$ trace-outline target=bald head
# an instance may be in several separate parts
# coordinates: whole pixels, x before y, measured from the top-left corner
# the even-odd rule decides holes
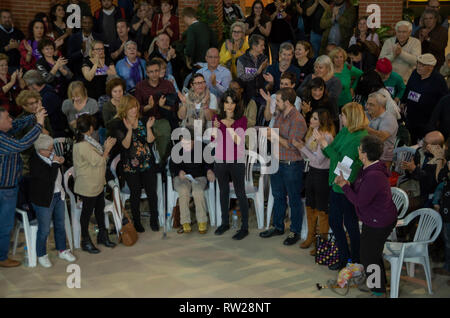
[[[217,48],[209,48],[206,54],[206,61],[210,70],[214,70],[218,67],[220,59],[219,58],[219,52]]]
[[[445,141],[444,137],[441,132],[437,131],[432,131],[425,135],[425,136],[424,140],[426,144],[433,145],[438,145],[443,146]]]

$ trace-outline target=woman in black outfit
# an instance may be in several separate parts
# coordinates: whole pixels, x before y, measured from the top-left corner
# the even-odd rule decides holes
[[[257,34],[263,36],[265,40],[265,48],[264,55],[269,56],[268,38],[271,32],[272,23],[269,17],[265,14],[264,9],[264,5],[261,0],[257,0],[253,3],[250,16],[247,17],[245,21],[246,27],[246,36],[247,34],[249,39],[253,34]]]
[[[216,235],[221,235],[230,228],[229,223],[229,182],[231,177],[237,198],[239,202],[242,218],[242,222],[241,229],[232,238],[239,241],[248,235],[248,202],[245,191],[245,131],[247,128],[247,119],[243,114],[243,109],[242,104],[235,92],[231,90],[227,90],[222,97],[219,107],[219,115],[214,115],[213,122],[213,131],[212,135],[216,140],[214,173],[218,180],[220,192],[220,199],[222,215],[222,223],[215,232]],[[227,152],[227,149],[233,149],[233,153]]]
[[[140,221],[140,206],[141,188],[145,189],[149,203],[150,213],[150,226],[153,231],[159,231],[157,207],[157,196],[156,189],[157,185],[156,166],[155,159],[151,149],[155,138],[152,131],[152,127],[155,121],[155,117],[151,117],[146,121],[139,118],[139,114],[140,105],[134,96],[127,95],[122,97],[116,117],[110,123],[110,130],[112,135],[117,138],[117,142],[120,148],[121,160],[126,181],[130,190],[130,200],[134,226],[138,232],[144,232],[145,230]]]
[[[299,85],[301,85],[304,79],[310,74],[314,73],[314,62],[315,62],[313,49],[310,43],[306,41],[298,41],[295,47],[295,57],[292,62],[292,64],[300,69],[300,74]]]
[[[316,77],[307,84],[306,88],[303,92],[302,99],[301,112],[307,122],[309,122],[312,113],[316,110],[321,108],[326,109],[330,112],[332,120],[337,122],[338,118],[337,105],[334,105],[332,101],[329,99],[324,80],[320,77]]]

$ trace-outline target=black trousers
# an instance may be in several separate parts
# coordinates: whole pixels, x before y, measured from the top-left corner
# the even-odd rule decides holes
[[[382,254],[386,240],[392,231],[396,223],[396,222],[389,226],[382,228],[378,228],[370,227],[364,224],[362,226],[362,230],[360,238],[360,259],[361,263],[366,271],[366,276],[369,277],[374,272],[368,272],[367,269],[370,264],[378,265],[381,271],[380,284],[380,288],[371,288],[372,292],[385,293],[386,291],[386,283],[387,281]]]
[[[144,188],[147,196],[149,205],[150,213],[150,224],[158,224],[157,201],[157,178],[156,173],[154,169],[148,169],[144,171],[138,171],[134,173],[125,173],[125,178],[129,188],[130,188],[130,200],[131,210],[133,217],[134,222],[140,222],[140,205],[141,189]]]
[[[82,241],[86,240],[90,237],[88,228],[90,219],[92,212],[94,212],[98,227],[99,231],[105,230],[105,218],[104,211],[105,205],[104,192],[102,191],[98,196],[94,197],[90,197],[80,196],[82,200],[82,208],[80,220]]]
[[[242,224],[240,229],[248,230],[248,208],[249,210],[248,201],[245,191],[245,163],[227,163],[215,163],[214,168],[214,172],[218,181],[220,192],[220,199],[222,214],[222,225],[229,225],[229,196],[230,188],[229,183],[231,178],[240,207]]]

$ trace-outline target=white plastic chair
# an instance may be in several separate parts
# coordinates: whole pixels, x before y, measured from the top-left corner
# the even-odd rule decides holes
[[[176,205],[177,200],[179,196],[177,191],[173,187],[173,180],[169,170],[167,176],[167,210],[171,217],[168,217],[166,225],[168,229],[171,229],[173,225],[173,220],[171,216],[173,209]],[[210,225],[215,227],[216,222],[215,199],[215,195],[214,182],[210,182],[204,192],[205,194],[205,199],[210,219]]]
[[[247,198],[252,199],[254,203],[257,217],[258,229],[262,229],[264,226],[264,185],[263,174],[260,175],[259,180],[258,187],[255,187],[253,181],[253,165],[257,160],[261,160],[260,156],[256,153],[252,151],[246,151],[245,178],[245,190]],[[217,226],[220,226],[222,218],[221,217],[222,213],[220,203],[220,191],[218,182],[216,179],[216,216]],[[230,198],[238,199],[237,198],[232,182],[230,184]]]
[[[28,267],[36,267],[37,263],[36,244],[38,226],[37,223],[32,225],[29,222],[27,212],[20,209],[16,208],[16,212],[22,216],[22,221],[20,222],[18,221],[16,225],[12,254],[15,256],[18,242],[18,238],[21,228],[25,229],[24,230],[25,237],[27,249],[28,263]]]
[[[64,184],[67,194],[69,195],[70,201],[71,212],[74,248],[81,248],[81,227],[80,220],[82,208],[77,205],[74,193],[69,189],[68,182],[71,177],[75,178],[74,169],[73,167],[69,168],[64,175]],[[109,229],[109,219],[108,212],[112,215],[116,228],[121,225],[121,219],[117,214],[113,203],[109,200],[105,200],[105,207],[104,211],[105,215],[105,226],[108,231]]]
[[[162,180],[162,173],[157,173],[157,194],[158,200],[157,205],[159,221],[160,226],[162,227],[164,223],[165,203],[165,191]],[[115,182],[120,188],[120,185],[116,170],[117,170],[117,166],[120,161],[120,154],[113,159],[110,167],[111,171],[115,178]],[[126,202],[130,197],[130,190],[126,182],[125,183],[124,187],[120,189],[120,197],[124,207]],[[144,189],[142,189],[141,195],[140,199],[148,199]],[[157,160],[156,163],[160,162],[159,161],[159,157],[156,156],[157,152],[156,149],[153,150]],[[142,211],[140,215],[145,215]],[[168,217],[171,214],[168,212]]]
[[[408,209],[409,205],[409,200],[408,196],[405,191],[399,188],[395,187],[391,187],[392,198],[398,212],[398,219],[402,219],[406,213]],[[395,242],[397,239],[396,229],[394,228],[392,232],[388,238],[388,240]]]
[[[391,266],[391,287],[390,298],[397,298],[399,291],[399,285],[402,267],[403,262],[412,263],[423,264],[427,282],[429,295],[432,293],[431,273],[428,250],[428,244],[433,243],[440,233],[442,228],[442,219],[440,215],[432,209],[426,208],[422,208],[411,213],[402,220],[397,223],[397,226],[407,226],[416,216],[420,218],[413,242],[386,242],[386,247],[391,254],[384,254],[384,258],[390,262]]]

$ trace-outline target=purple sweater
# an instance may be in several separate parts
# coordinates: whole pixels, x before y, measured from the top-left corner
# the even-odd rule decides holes
[[[382,228],[392,225],[397,218],[397,210],[395,205],[392,200],[391,188],[388,180],[389,174],[384,163],[378,162],[366,168],[361,170],[353,185],[345,185],[342,189],[346,197],[352,202],[356,209],[356,212],[360,220],[367,226],[375,228]]]
[[[244,115],[239,119],[235,120],[230,129],[233,129],[236,134],[240,137],[240,145],[235,144],[232,138],[225,125],[219,119],[220,125],[218,129],[218,133],[220,132],[223,138],[220,138],[218,134],[217,140],[217,144],[215,152],[215,156],[216,160],[223,161],[236,161],[245,158],[245,132],[247,128],[247,119]],[[218,118],[216,114],[211,121],[214,123],[215,119]],[[214,138],[211,139],[214,141]]]

